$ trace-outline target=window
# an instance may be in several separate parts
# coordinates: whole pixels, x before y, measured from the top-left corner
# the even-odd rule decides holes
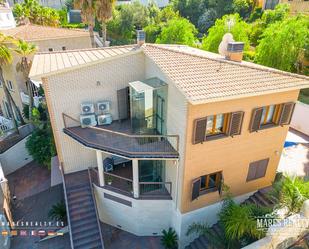
[[[223,178],[222,176],[222,172],[220,171],[221,172],[217,172],[210,174],[201,176],[193,181],[192,194],[192,200],[193,200],[199,197],[198,196],[212,192],[219,191],[220,194],[221,190],[221,187]]]
[[[7,81],[7,86],[10,91],[11,91],[15,90],[13,89],[13,85],[12,81],[8,80]]]
[[[247,177],[246,182],[261,178],[265,176],[269,160],[269,158],[268,158],[266,159],[265,159],[257,161],[250,163]]]
[[[62,50],[65,51],[66,49],[65,45],[64,47],[63,45]]]
[[[200,118],[194,120],[193,131],[193,144],[201,143],[205,141],[228,136],[240,135],[241,131],[242,122],[244,114],[244,112],[240,111],[239,112],[227,113],[222,114],[210,115],[206,117]]]
[[[253,110],[251,120],[250,126],[249,128],[250,132],[256,131],[267,128],[273,127],[279,125],[287,125],[290,123],[294,108],[295,104],[296,103],[290,102],[281,104],[273,105],[272,105],[256,108]]]
[[[2,87],[2,81],[0,81],[0,87]]]
[[[53,51],[53,48],[51,48],[47,49],[51,52]]]

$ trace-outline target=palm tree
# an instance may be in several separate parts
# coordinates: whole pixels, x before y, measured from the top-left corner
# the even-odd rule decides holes
[[[116,0],[97,0],[96,3],[96,14],[97,18],[101,23],[102,29],[102,33],[103,43],[105,47],[106,39],[106,22],[112,18],[113,10]]]
[[[94,40],[94,33],[95,17],[95,13],[96,9],[95,7],[96,3],[94,2],[97,0],[74,0],[74,7],[81,10],[81,14],[84,24],[85,22],[88,26],[89,31],[91,40],[92,47],[96,47],[96,44]]]
[[[278,208],[285,208],[289,209],[287,215],[294,213],[296,213],[300,211],[304,201],[309,198],[309,181],[305,181],[302,177],[291,176],[285,175],[278,180],[273,183],[273,191],[271,194],[278,202]]]
[[[13,108],[14,108],[16,116],[17,116],[23,125],[24,121],[19,109],[18,108],[8,89],[5,81],[3,75],[3,66],[11,64],[13,59],[12,55],[11,50],[8,45],[14,41],[15,40],[11,37],[3,35],[5,34],[0,33],[0,80],[2,83],[6,99],[8,103],[8,110],[13,120],[13,124],[14,128],[18,133],[18,125],[14,115]]]
[[[32,62],[29,58],[32,55],[37,51],[37,47],[35,45],[22,40],[18,40],[16,44],[16,48],[14,50],[21,58],[20,62],[17,63],[16,67],[17,71],[22,72],[26,80],[26,84],[29,98],[29,121],[32,122],[32,115],[33,101],[33,97],[32,84],[29,77],[29,74]]]

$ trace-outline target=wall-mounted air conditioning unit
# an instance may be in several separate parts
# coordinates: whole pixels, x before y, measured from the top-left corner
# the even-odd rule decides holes
[[[101,101],[97,103],[97,110],[99,114],[104,114],[109,112],[110,110],[110,101]]]
[[[86,114],[93,114],[94,112],[94,104],[92,103],[82,103],[81,106],[81,113],[85,115]]]
[[[98,115],[97,117],[98,121],[98,125],[106,125],[111,124],[113,120],[112,119],[112,115],[110,114],[105,114],[103,115]]]
[[[80,119],[81,127],[83,128],[88,127],[92,127],[97,125],[96,116],[93,114],[89,114],[91,115],[80,115]]]

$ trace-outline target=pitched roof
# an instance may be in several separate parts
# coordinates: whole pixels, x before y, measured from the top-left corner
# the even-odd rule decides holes
[[[68,70],[72,70],[87,65],[122,56],[128,56],[133,53],[142,52],[154,62],[162,71],[178,88],[188,100],[191,104],[197,104],[258,95],[300,89],[305,88],[309,88],[309,77],[290,73],[243,61],[239,63],[227,60],[220,55],[182,45],[160,45],[148,44],[141,47],[133,45],[95,49],[90,49],[58,52],[42,53],[35,55],[29,77],[34,79]]]
[[[22,39],[28,41],[44,40],[48,39],[67,38],[74,37],[89,36],[89,32],[85,30],[77,29],[60,28],[30,24],[25,24],[27,25],[22,25],[14,28],[0,31],[6,35],[11,36],[18,39]]]
[[[290,73],[247,62],[244,61],[240,63],[227,60],[220,55],[193,48],[187,46],[167,45],[146,45],[143,52],[168,76],[191,103],[195,104],[218,101],[236,98],[253,96],[265,94],[305,88],[309,88],[309,77]]]
[[[38,53],[34,57],[31,69],[29,76],[35,79],[39,79],[41,76],[54,73],[58,73],[66,70],[71,68],[75,68],[96,63],[100,61],[109,59],[137,51],[135,45],[129,45],[127,46],[122,46],[103,48],[94,48],[75,50],[70,50],[55,52]]]

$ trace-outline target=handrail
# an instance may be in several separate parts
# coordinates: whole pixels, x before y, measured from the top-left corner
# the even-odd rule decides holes
[[[96,200],[94,194],[93,184],[91,175],[90,170],[94,169],[91,167],[89,167],[88,169],[89,185],[90,183],[91,192],[94,204],[95,209],[96,217],[97,222],[100,235],[101,245],[102,243],[102,249],[104,249],[104,244],[102,235],[101,226],[99,220],[99,216],[97,208]]]
[[[104,172],[104,175],[108,175],[111,176],[124,180],[131,182],[133,182],[133,180],[128,178],[123,177],[118,175],[106,172]]]
[[[66,186],[65,180],[63,166],[61,162],[60,164],[60,169],[63,183],[64,191],[65,202],[66,206],[67,212],[68,225],[70,233],[69,233],[70,235],[71,249],[74,249],[72,233],[71,227],[70,214],[69,210],[67,197]]]
[[[114,131],[100,127],[88,127],[91,129],[108,132],[108,133],[115,134],[127,137],[134,138],[176,138],[176,150],[178,153],[179,149],[179,135],[153,135],[131,134],[121,132],[117,131]],[[69,128],[66,123],[65,118],[66,117],[76,122],[80,125],[80,121],[68,115],[69,114],[62,113],[64,125],[65,128]]]

